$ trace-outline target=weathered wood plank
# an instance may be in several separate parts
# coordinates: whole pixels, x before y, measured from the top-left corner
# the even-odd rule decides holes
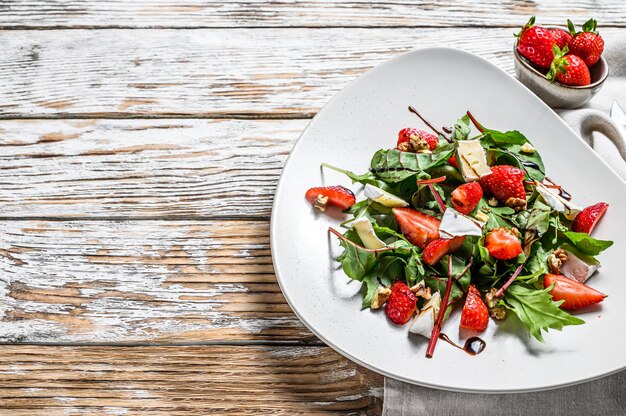
[[[622,0],[606,0],[600,4],[590,0],[529,2],[524,0],[515,0],[507,2],[495,2],[487,0],[475,0],[460,2],[446,1],[428,2],[411,0],[402,2],[386,1],[370,2],[365,0],[291,1],[227,1],[187,0],[183,2],[170,0],[150,1],[137,0],[132,2],[118,0],[105,2],[93,0],[54,1],[44,0],[16,1],[3,1],[3,11],[0,15],[0,26],[7,27],[223,27],[319,27],[338,26],[351,27],[412,26],[454,26],[479,25],[519,27],[532,15],[536,15],[546,24],[564,24],[567,18],[585,20],[592,16],[604,25],[625,25],[624,16],[626,10]],[[495,6],[499,9],[497,13],[492,13]]]
[[[0,225],[0,342],[64,342],[207,342],[217,340],[246,340],[313,341],[317,340],[290,310],[275,280],[269,246],[269,223],[264,221],[9,221]]]
[[[511,50],[513,43],[511,29],[426,29],[242,29],[154,30],[74,30],[8,31],[0,32],[0,95],[0,117],[84,116],[101,117],[154,116],[190,116],[223,117],[231,115],[309,117],[349,82],[375,65],[401,53],[419,47],[450,45],[477,53],[510,72],[513,66]],[[605,29],[603,33],[609,44],[622,29]]]
[[[380,415],[382,398],[382,377],[353,363],[326,347],[248,347],[236,346],[155,347],[70,347],[8,346],[0,346],[0,401],[2,409],[12,415],[123,414],[176,415],[209,414],[250,415],[298,415],[307,414],[330,415]]]
[[[275,187],[282,167],[295,140],[307,124],[308,120],[211,120],[170,119],[162,120],[0,120],[0,218],[44,217],[143,217],[179,217],[269,216]]]

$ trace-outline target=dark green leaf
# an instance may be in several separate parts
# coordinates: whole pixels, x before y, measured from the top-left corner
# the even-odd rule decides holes
[[[552,287],[541,290],[538,290],[530,286],[517,283],[513,283],[506,291],[506,302],[502,301],[500,302],[516,315],[525,326],[531,335],[535,337],[538,341],[544,342],[542,331],[547,331],[551,329],[561,330],[565,325],[576,325],[583,324],[584,321],[567,313],[558,307],[563,301],[554,302],[549,292]]]
[[[408,286],[411,286],[415,284],[423,278],[425,273],[425,270],[421,260],[421,254],[417,250],[413,250],[411,256],[408,261],[405,268],[405,274]]]
[[[471,130],[470,123],[470,119],[467,115],[463,115],[460,119],[458,119],[454,126],[453,131],[451,137],[452,140],[466,140],[468,137]]]
[[[404,272],[404,267],[405,263],[403,259],[392,255],[382,256],[376,265],[363,279],[365,288],[362,303],[362,307],[369,307],[376,291],[381,283],[386,286],[390,286],[395,280],[403,278]]]
[[[371,172],[378,178],[386,182],[396,183],[413,176],[424,177],[429,177],[425,170],[444,162],[451,156],[454,151],[454,145],[450,144],[445,146],[438,148],[436,152],[431,154],[404,152],[394,149],[382,149],[376,152],[370,163]]]
[[[351,279],[362,280],[367,273],[373,268],[376,263],[377,258],[376,254],[359,247],[360,241],[356,232],[352,228],[343,235],[351,241],[349,242],[340,239],[340,245],[344,248],[344,252],[336,259],[342,263],[343,270]]]

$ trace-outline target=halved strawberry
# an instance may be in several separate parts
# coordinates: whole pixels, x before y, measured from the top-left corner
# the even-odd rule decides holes
[[[405,128],[400,130],[398,134],[397,149],[402,150],[400,145],[409,142],[412,136],[416,136],[415,138],[425,141],[428,145],[430,151],[435,150],[438,144],[438,138],[433,134],[414,128]]]
[[[392,210],[396,220],[400,226],[400,230],[411,243],[422,248],[430,241],[440,237],[438,229],[441,220],[434,217],[411,208],[404,207],[402,208],[393,208]]]
[[[457,159],[456,158],[456,154],[454,154],[448,159],[448,163],[457,169],[459,168],[458,165]]]
[[[458,236],[451,239],[443,239],[441,238],[430,241],[423,249],[423,259],[426,264],[433,266],[444,256],[455,252],[461,247],[465,239],[465,236]]]
[[[544,278],[544,288],[549,288],[552,284],[556,284],[550,292],[554,301],[565,300],[559,307],[566,309],[577,309],[585,307],[592,304],[602,302],[606,296],[602,293],[586,285],[561,275],[551,274],[546,274]]]
[[[499,200],[506,203],[509,198],[516,198],[525,201],[526,195],[524,185],[524,170],[508,165],[491,166],[492,174],[481,178],[479,182],[486,193],[490,193]]]
[[[395,324],[402,325],[409,321],[415,313],[417,297],[405,283],[398,280],[390,287],[391,293],[386,304],[385,312],[389,319]]]
[[[593,230],[595,226],[600,219],[608,208],[608,203],[601,202],[594,205],[588,207],[579,212],[573,221],[571,227],[573,231],[578,232],[582,232],[590,234]]]
[[[305,197],[309,202],[323,211],[326,204],[336,206],[343,210],[349,208],[356,203],[356,199],[354,193],[350,190],[342,186],[328,186],[324,187],[315,187],[311,188],[306,192]]]
[[[517,235],[512,231],[506,228],[500,227],[502,228],[497,228],[490,231],[485,238],[485,247],[488,251],[490,255],[497,259],[504,260],[513,259],[523,252],[520,241]]]
[[[470,285],[462,312],[461,316],[460,325],[461,328],[472,330],[478,332],[482,332],[488,327],[489,315],[488,309],[481,297],[480,292],[476,289],[474,285]]]
[[[470,182],[459,186],[451,193],[451,201],[455,209],[462,214],[468,214],[476,208],[483,195],[482,187],[476,182]]]

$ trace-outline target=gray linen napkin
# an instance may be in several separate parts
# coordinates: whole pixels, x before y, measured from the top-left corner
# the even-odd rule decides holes
[[[432,389],[408,384],[385,377],[383,416],[423,416],[465,415],[498,416],[505,414],[509,416],[556,415],[568,416],[589,415],[618,416],[626,414],[626,370],[616,374],[593,381],[569,387],[542,392],[515,394],[478,394],[458,393]],[[574,110],[555,110],[603,159],[626,181],[626,142],[608,116],[612,101],[616,98],[622,108],[626,109],[626,37],[621,38],[605,39],[606,45],[604,55],[609,64],[610,75],[601,91],[584,107]]]

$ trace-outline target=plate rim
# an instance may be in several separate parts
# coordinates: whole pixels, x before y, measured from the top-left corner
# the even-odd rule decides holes
[[[578,133],[559,116],[556,112],[513,76],[508,73],[482,56],[455,47],[424,47],[410,50],[378,64],[349,82],[326,103],[320,109],[303,130],[294,144],[283,166],[274,194],[270,219],[270,249],[274,271],[281,291],[292,311],[309,330],[329,347],[346,358],[378,374],[413,385],[453,392],[480,394],[498,394],[527,393],[552,390],[582,384],[621,372],[626,369],[626,365],[616,369],[574,381],[551,384],[542,384],[536,387],[526,388],[500,389],[468,389],[433,383],[422,382],[393,374],[379,367],[362,361],[346,351],[338,347],[310,325],[297,309],[289,295],[284,288],[279,264],[275,250],[277,230],[276,210],[281,192],[281,186],[285,178],[284,170],[291,160],[294,153],[302,142],[303,137],[315,122],[319,114],[345,91],[375,71],[379,71],[386,66],[409,55],[435,51],[450,52],[469,56],[503,73],[533,96],[543,108],[555,114],[561,124],[572,132],[577,139],[589,148],[591,155],[599,161],[626,187],[626,180],[622,179],[608,163],[603,159],[582,139]]]

